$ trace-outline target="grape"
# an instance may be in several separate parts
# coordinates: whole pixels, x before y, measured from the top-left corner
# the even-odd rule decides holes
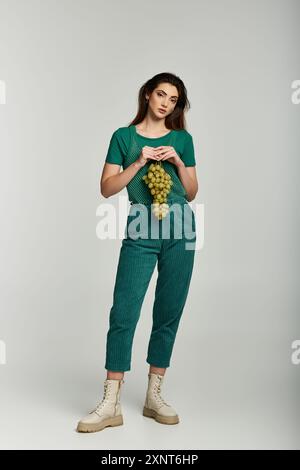
[[[167,198],[173,184],[171,177],[165,170],[161,162],[157,162],[150,165],[148,169],[148,173],[142,177],[142,179],[148,187],[152,196],[153,196],[152,211],[156,218],[160,220],[168,214],[169,210],[169,206],[167,202]]]

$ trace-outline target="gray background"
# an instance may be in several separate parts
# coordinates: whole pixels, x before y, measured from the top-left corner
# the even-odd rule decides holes
[[[1,393],[0,408],[0,448],[63,448],[134,449],[299,448],[299,389],[300,367],[291,363],[292,341],[300,338],[299,309],[299,218],[298,201],[300,105],[291,103],[291,83],[299,77],[299,1],[259,0],[155,1],[38,0],[0,1],[0,79],[6,82],[6,104],[0,106],[1,261],[0,266],[1,300],[0,339],[6,342],[7,363],[0,366]],[[163,426],[141,415],[146,390],[148,366],[145,362],[157,271],[151,280],[134,339],[131,371],[126,374],[122,397],[124,425],[88,435],[75,433],[77,422],[103,395],[105,341],[121,239],[100,241],[96,236],[97,206],[105,200],[99,193],[99,180],[112,131],[129,123],[135,114],[138,88],[150,77],[162,71],[174,72],[184,80],[192,107],[186,118],[195,143],[199,191],[193,203],[205,204],[204,248],[197,252],[190,292],[175,344],[171,366],[167,371],[162,395],[176,408],[182,421],[176,426]],[[118,195],[108,200],[117,204]]]

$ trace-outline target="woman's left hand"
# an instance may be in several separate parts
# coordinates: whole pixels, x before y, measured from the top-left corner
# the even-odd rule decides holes
[[[175,150],[172,146],[160,146],[155,149],[156,156],[158,161],[169,160],[167,161],[171,163],[178,167],[184,165],[183,161],[181,159],[178,155]]]

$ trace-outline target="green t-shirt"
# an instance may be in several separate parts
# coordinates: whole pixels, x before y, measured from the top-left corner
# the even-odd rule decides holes
[[[184,163],[186,167],[196,165],[194,147],[192,135],[184,129],[170,131],[162,137],[152,138],[143,136],[136,131],[135,125],[125,127],[121,127],[114,131],[111,137],[106,156],[105,162],[120,165],[125,169],[131,164],[138,159],[143,146],[149,146],[156,147],[166,145],[171,145]],[[148,203],[152,201],[152,197],[149,189],[142,179],[142,175],[146,174],[151,163],[155,163],[154,159],[149,161],[139,170],[126,187],[128,192],[129,200],[134,203]],[[162,164],[167,172],[170,174],[173,182],[170,193],[168,195],[168,199],[179,197],[186,198],[186,192],[178,175],[178,170],[176,166],[168,162],[168,160],[163,160]]]

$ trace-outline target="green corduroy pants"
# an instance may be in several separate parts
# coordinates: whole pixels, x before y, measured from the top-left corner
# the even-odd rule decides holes
[[[146,360],[150,365],[163,368],[169,367],[176,335],[188,294],[194,262],[196,239],[196,229],[194,212],[185,199],[181,198],[168,201],[171,209],[169,214],[162,220],[157,220],[151,211],[151,205],[144,205],[141,211],[141,204],[132,204],[126,223],[125,234],[120,251],[113,294],[113,303],[109,316],[109,327],[106,340],[106,350],[105,369],[112,371],[129,371],[131,367],[131,360],[133,340],[143,301],[156,265],[158,273],[152,317],[153,321]],[[137,217],[144,222],[134,230],[132,222],[136,225]]]

